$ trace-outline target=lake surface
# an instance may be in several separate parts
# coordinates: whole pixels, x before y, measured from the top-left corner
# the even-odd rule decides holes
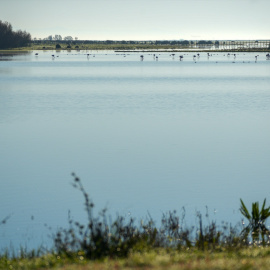
[[[10,56],[0,56],[0,180],[0,220],[11,214],[6,224],[0,225],[0,248],[9,247],[16,249],[21,245],[31,248],[41,244],[48,245],[51,232],[44,224],[51,226],[53,231],[60,226],[67,227],[68,209],[75,220],[85,220],[82,195],[71,186],[73,171],[79,176],[96,205],[96,212],[106,206],[112,215],[134,216],[138,221],[147,216],[147,210],[158,223],[163,213],[172,210],[180,211],[185,206],[187,221],[195,225],[197,211],[204,213],[207,205],[212,219],[228,221],[235,224],[242,219],[239,210],[239,198],[243,199],[248,205],[255,201],[262,202],[265,197],[270,204],[270,63],[263,53],[240,53],[235,56],[222,53],[214,53],[208,57],[206,53],[200,53],[200,57],[193,58],[193,53],[182,53],[184,61],[179,61],[179,52],[173,57],[170,52],[152,54],[143,52],[144,60],[140,60],[141,53],[116,53],[111,51],[67,52],[44,51],[35,56],[35,52]],[[259,55],[256,63],[255,55]]]

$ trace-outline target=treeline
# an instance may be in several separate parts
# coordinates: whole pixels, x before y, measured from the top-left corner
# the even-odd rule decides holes
[[[134,46],[144,48],[159,46],[166,46],[164,47],[173,46],[179,48],[187,48],[196,47],[205,48],[213,46],[217,47],[222,44],[219,41],[201,40],[194,41],[190,40],[149,40],[143,41],[137,40],[139,41],[133,40],[33,40],[32,43],[36,45],[52,45],[61,44],[69,46],[76,45],[103,45],[111,47],[115,45],[118,48],[120,44],[126,47],[134,45]]]
[[[4,49],[22,47],[27,46],[31,41],[31,34],[21,30],[15,31],[13,31],[12,25],[8,22],[2,22],[0,19],[0,49]]]
[[[59,40],[48,40],[50,39],[36,40],[35,39],[31,42],[34,44],[54,44],[58,43],[65,44],[104,44],[109,45],[116,44],[129,45],[129,44],[134,45],[143,44],[158,45],[162,44],[171,45],[177,44],[184,45],[194,44],[191,40],[191,44],[188,40],[182,41],[160,40],[152,41],[153,40],[147,41],[125,40],[63,40],[65,39]]]
[[[112,40],[98,41],[94,41],[88,40],[90,41],[84,41],[84,43],[98,43],[96,42],[103,44],[143,44],[160,45],[188,45],[193,44],[192,40],[191,43],[187,40],[179,40],[181,41],[175,40],[159,40],[151,41],[153,40],[147,41],[138,41],[130,40],[124,41],[126,40],[118,41]]]
[[[49,44],[53,43],[70,44],[103,44],[110,45],[114,44],[131,45],[143,45],[141,44],[150,45],[178,45],[187,46],[195,43],[192,41],[184,40],[179,41],[175,40],[161,40],[151,41],[153,40],[147,41],[126,40],[34,40],[33,43],[36,44],[44,44],[48,43]],[[213,44],[213,42],[209,41],[200,41],[199,44]]]

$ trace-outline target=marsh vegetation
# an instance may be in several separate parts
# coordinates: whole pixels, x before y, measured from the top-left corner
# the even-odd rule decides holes
[[[197,212],[197,224],[188,227],[185,222],[185,208],[179,216],[175,210],[163,214],[160,227],[155,222],[149,213],[147,218],[138,222],[133,218],[118,216],[114,219],[108,213],[106,207],[95,214],[95,205],[85,189],[80,178],[73,173],[73,187],[81,193],[84,199],[84,206],[87,219],[86,224],[73,220],[69,214],[67,228],[60,228],[55,232],[51,232],[54,243],[52,250],[39,249],[28,251],[22,247],[18,255],[8,249],[0,255],[0,269],[40,269],[44,268],[65,269],[110,269],[111,267],[123,269],[139,268],[174,269],[178,267],[182,269],[259,269],[266,269],[270,259],[270,250],[269,231],[265,223],[270,214],[270,207],[266,207],[265,199],[260,210],[258,202],[252,204],[251,212],[241,199],[240,211],[248,223],[242,222],[234,226],[227,222],[223,222],[219,225],[214,221],[210,220],[207,207],[205,215]],[[0,224],[3,225],[8,221],[9,217],[5,217]]]

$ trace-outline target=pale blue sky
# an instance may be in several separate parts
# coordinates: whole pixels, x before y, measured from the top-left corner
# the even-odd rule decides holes
[[[10,22],[15,30],[20,29],[30,32],[33,38],[43,38],[49,35],[59,34],[63,37],[67,35],[76,36],[80,39],[93,39],[104,40],[108,39],[121,40],[145,40],[170,39],[270,39],[270,21],[269,17],[270,5],[270,0],[135,0],[48,0],[44,1],[38,0],[0,0],[0,20]]]

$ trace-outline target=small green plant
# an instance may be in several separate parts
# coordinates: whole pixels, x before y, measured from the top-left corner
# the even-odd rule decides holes
[[[265,223],[267,219],[270,215],[270,207],[265,208],[266,200],[265,198],[261,209],[260,211],[259,207],[259,203],[258,202],[252,203],[252,208],[251,213],[250,213],[241,198],[240,200],[241,204],[240,211],[243,216],[247,219],[248,219],[249,223],[242,231],[242,235],[246,240],[251,232],[251,234],[253,243],[259,242],[261,240],[263,245],[265,245],[265,238],[270,236],[269,235],[269,231],[266,227]]]

